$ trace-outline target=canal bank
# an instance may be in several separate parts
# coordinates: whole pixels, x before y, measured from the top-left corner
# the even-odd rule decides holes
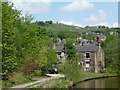
[[[116,77],[119,75],[111,72],[105,71],[104,71],[100,73],[96,73],[88,72],[83,71],[82,67],[76,64],[78,62],[76,61],[70,60],[72,61],[67,61],[64,65],[60,65],[58,66],[61,71],[62,72],[58,72],[64,74],[65,76],[64,82],[65,81],[66,82],[66,86],[68,86],[65,88],[69,88],[75,85],[75,84],[89,80],[101,78],[103,78],[107,77],[105,78],[110,77]]]
[[[83,83],[87,81],[96,80],[103,79],[116,77],[117,79],[118,75],[116,74],[100,74],[97,76],[91,76],[93,77],[89,76],[91,77],[86,77],[82,79],[77,82],[75,82],[70,86],[67,87],[69,88],[73,88],[78,84]],[[77,86],[77,88],[78,88],[78,87]]]
[[[105,71],[101,73],[96,73],[86,72],[81,69],[83,68],[78,65],[77,64],[77,59],[76,61],[70,60],[71,61],[66,61],[66,63],[64,64],[60,64],[56,66],[59,68],[59,74],[61,74],[65,75],[65,78],[55,79],[50,80],[49,82],[45,82],[45,83],[41,85],[36,85],[38,86],[33,88],[70,88],[76,84],[82,82],[89,80],[101,78],[114,77],[118,76],[117,74],[106,72]]]
[[[77,77],[74,77],[78,80],[73,81],[75,80],[71,80],[67,79],[70,77],[61,78],[57,79],[53,79],[42,84],[39,84],[34,87],[29,87],[32,88],[74,88],[75,85],[86,81],[97,79],[104,78],[113,77],[117,77],[117,75],[115,74],[108,74],[106,73],[102,74],[88,73],[84,74],[86,73],[83,74],[82,72],[81,76]]]
[[[106,88],[108,89],[111,88],[109,89],[114,88],[116,90],[116,89],[119,90],[120,88],[120,84],[119,86],[120,81],[120,77],[108,77],[106,78],[101,78],[93,79],[85,81],[75,84],[72,88],[103,88],[107,89]]]

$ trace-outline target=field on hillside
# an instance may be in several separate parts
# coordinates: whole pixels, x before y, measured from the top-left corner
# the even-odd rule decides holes
[[[110,28],[111,29],[106,28],[102,28],[98,29],[99,28],[95,29],[88,29],[75,26],[66,25],[62,24],[52,24],[44,27],[49,31],[57,32],[61,32],[67,30],[65,31],[79,32],[81,33],[95,31],[100,31],[101,33],[105,33],[106,34],[110,32],[111,31],[115,31],[118,29],[114,29]]]

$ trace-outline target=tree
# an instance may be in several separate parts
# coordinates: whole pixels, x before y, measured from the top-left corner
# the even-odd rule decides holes
[[[74,32],[65,30],[63,31],[62,31],[58,33],[58,37],[62,39],[69,38],[76,38],[77,36],[78,35]]]
[[[73,39],[69,39],[69,37],[66,41],[66,47],[68,58],[69,59],[75,59],[76,53],[75,46],[73,44],[74,40],[73,42]]]
[[[58,40],[57,39],[58,37],[56,32],[53,32],[53,42],[55,42],[55,44]]]
[[[50,24],[54,23],[50,20],[49,23]]]
[[[13,8],[13,4],[9,5],[7,4],[9,3],[6,2],[2,3],[2,38],[3,36],[2,41],[2,73],[4,77],[3,76],[3,80],[5,76],[6,79],[8,75],[13,72],[18,68],[18,62],[16,58],[16,53],[15,40],[14,42],[15,38],[15,34],[16,26],[15,28],[16,23],[19,19],[20,15],[20,12],[14,9],[11,8]]]
[[[119,64],[120,66],[118,56],[118,36],[116,35],[110,35],[108,36],[106,41],[101,43],[102,44],[105,55],[105,61],[106,71],[108,68],[109,72],[116,72],[118,69],[119,71],[118,66]]]
[[[36,21],[37,24],[41,26],[45,26],[45,23],[42,21]]]

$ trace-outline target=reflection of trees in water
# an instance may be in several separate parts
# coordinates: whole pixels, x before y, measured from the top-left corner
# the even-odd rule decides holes
[[[75,86],[75,88],[118,88],[119,84],[118,82],[120,82],[120,78],[116,77],[112,77],[110,78],[106,78],[91,80],[80,83]]]

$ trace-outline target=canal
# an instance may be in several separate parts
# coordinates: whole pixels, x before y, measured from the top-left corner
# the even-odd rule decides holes
[[[120,90],[120,77],[110,77],[108,78],[104,78],[91,80],[85,81],[77,84],[72,87],[74,88],[119,88],[119,90]]]

